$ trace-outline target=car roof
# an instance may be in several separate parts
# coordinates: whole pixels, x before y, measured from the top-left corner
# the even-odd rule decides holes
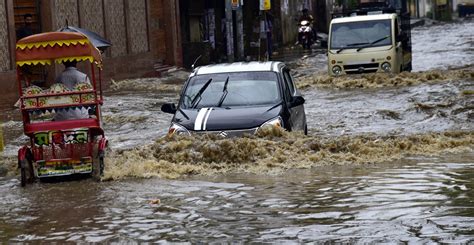
[[[231,63],[217,64],[202,66],[195,69],[190,76],[202,75],[207,74],[225,73],[238,72],[246,72],[265,71],[269,71],[278,72],[280,67],[284,64],[282,62],[272,61],[268,61],[266,62],[239,62]]]
[[[396,14],[377,14],[373,15],[369,15],[355,16],[339,18],[336,18],[331,21],[332,25],[334,23],[342,23],[360,21],[365,21],[378,20],[382,20],[391,19],[396,17]]]

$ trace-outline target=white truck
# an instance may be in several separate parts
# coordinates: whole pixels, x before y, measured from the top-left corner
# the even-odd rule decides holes
[[[398,73],[404,71],[411,71],[412,67],[411,44],[411,37],[409,19],[409,14],[403,14],[393,9],[386,9],[374,11],[366,8],[364,11],[359,10],[352,12],[346,16],[331,19],[328,42],[328,73],[333,76],[337,76],[347,74],[355,74],[379,72],[392,73]]]

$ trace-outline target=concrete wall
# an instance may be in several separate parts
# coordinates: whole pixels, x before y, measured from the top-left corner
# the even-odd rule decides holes
[[[57,30],[66,25],[66,20],[70,26],[76,26],[96,32],[112,42],[112,47],[103,55],[104,63],[103,77],[105,81],[127,78],[140,77],[152,71],[156,60],[150,51],[149,32],[148,25],[149,11],[148,0],[49,0],[51,11],[51,29],[43,31]],[[56,66],[55,73],[61,72],[62,66]]]
[[[7,4],[5,0],[0,0],[0,54],[2,54],[0,57],[0,72],[3,72],[11,70],[10,49],[10,45],[9,32],[8,25]]]
[[[14,49],[15,37],[15,30],[13,10],[13,0],[0,0],[0,89],[2,92],[2,97],[6,96],[5,92],[10,92],[8,91],[16,92],[16,73],[14,69],[14,59],[12,54]]]
[[[108,40],[112,42],[113,46],[109,49],[108,56],[111,57],[118,57],[123,56],[127,54],[127,36],[126,21],[124,17],[125,13],[124,5],[122,0],[104,0],[104,5],[107,6],[104,10],[105,28],[105,36],[107,36]]]
[[[148,0],[51,0],[52,16],[52,30],[56,30],[64,26],[68,20],[69,25],[78,26],[96,32],[112,42],[113,46],[108,54],[109,57],[117,57],[126,55],[144,53],[149,52],[148,21]]]

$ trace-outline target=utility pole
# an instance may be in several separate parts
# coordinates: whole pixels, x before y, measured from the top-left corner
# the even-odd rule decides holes
[[[227,50],[228,62],[233,62],[234,60],[234,50],[233,29],[233,15],[232,4],[231,0],[226,0],[225,12],[226,18],[226,32],[227,46]]]
[[[239,60],[243,60],[244,56],[244,41],[243,22],[243,15],[242,6],[240,6],[236,11],[237,32],[237,34],[238,43],[237,44],[238,52],[237,56]]]

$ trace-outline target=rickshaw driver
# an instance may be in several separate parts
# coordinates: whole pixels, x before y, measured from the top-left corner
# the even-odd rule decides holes
[[[77,62],[75,61],[66,61],[62,63],[65,67],[65,70],[57,77],[56,82],[64,84],[68,89],[73,90],[77,83],[90,83],[90,81],[86,74],[83,73],[76,68]],[[71,109],[67,111],[65,110],[57,111],[55,116],[53,120],[56,121],[89,118],[89,112],[84,108],[79,109]]]

